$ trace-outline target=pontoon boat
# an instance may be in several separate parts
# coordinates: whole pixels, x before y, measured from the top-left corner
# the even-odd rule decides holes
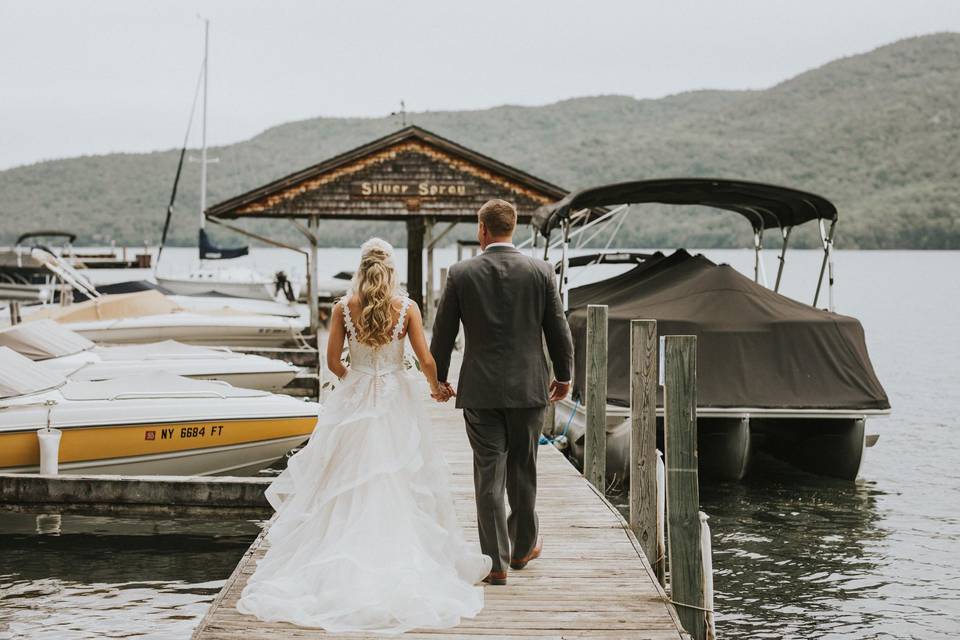
[[[565,433],[575,459],[583,456],[586,307],[589,303],[609,306],[608,415],[608,473],[623,478],[629,471],[629,324],[632,319],[657,319],[659,335],[698,335],[697,413],[700,469],[709,476],[738,479],[748,472],[753,451],[765,451],[800,468],[818,474],[851,479],[857,476],[866,442],[865,422],[868,417],[890,413],[889,400],[873,369],[859,321],[833,312],[832,240],[837,220],[837,209],[823,197],[787,188],[741,181],[709,179],[675,179],[623,183],[583,190],[538,211],[533,222],[548,239],[552,229],[562,228],[564,255],[560,269],[565,284],[570,264],[565,249],[578,224],[582,230],[599,220],[630,215],[625,207],[611,211],[596,208],[610,205],[648,203],[702,205],[737,212],[752,222],[756,257],[753,281],[731,268],[681,250],[671,255],[634,256],[635,267],[615,277],[564,292],[575,343],[576,362],[573,398],[558,407],[556,430]],[[778,294],[791,229],[807,221],[819,222],[824,254],[812,306]],[[775,231],[781,239],[780,267],[772,290],[759,283],[764,279],[760,255],[764,231]],[[829,273],[829,310],[817,309],[824,273]],[[662,389],[658,409],[662,444]]]

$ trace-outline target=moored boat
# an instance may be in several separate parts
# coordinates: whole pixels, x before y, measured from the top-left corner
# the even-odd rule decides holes
[[[125,344],[174,340],[192,345],[281,347],[300,343],[305,323],[296,318],[238,312],[229,310],[201,312],[187,311],[158,291],[149,290],[123,294],[107,295],[64,307],[44,307],[24,316],[24,322],[45,318],[53,319],[92,341],[107,344]]]
[[[5,347],[0,347],[0,472],[37,472],[41,461],[37,430],[49,426],[60,430],[59,465],[60,473],[92,473],[186,475],[244,475],[258,472],[309,436],[315,425],[320,405],[262,391],[237,388],[223,382],[194,380],[162,372],[98,382],[72,382]]]
[[[738,212],[754,226],[756,257],[753,280],[731,268],[685,252],[640,256],[633,268],[613,278],[565,291],[576,354],[573,400],[560,404],[555,429],[565,433],[573,457],[582,461],[585,414],[582,406],[585,384],[586,305],[607,304],[609,316],[608,403],[608,472],[623,479],[629,471],[630,322],[634,319],[655,319],[659,335],[694,335],[698,337],[697,409],[699,466],[704,475],[727,479],[741,479],[749,470],[753,454],[761,451],[815,474],[854,479],[858,473],[866,444],[865,423],[869,417],[890,413],[890,404],[870,362],[862,326],[856,319],[833,312],[832,240],[837,218],[836,208],[823,197],[782,187],[739,181],[704,179],[681,179],[632,182],[598,187],[574,194],[538,213],[542,231],[561,225],[569,238],[571,217],[579,211],[582,225],[592,217],[612,214],[588,209],[626,203],[696,204]],[[824,255],[813,305],[801,303],[778,293],[791,228],[809,221],[820,221]],[[775,287],[765,287],[761,256],[763,230],[775,230],[783,239]],[[829,309],[817,309],[823,275],[829,270]],[[658,404],[659,439],[662,447],[662,388]],[[564,280],[570,263],[565,259],[561,268]]]
[[[97,381],[158,372],[165,372],[197,379],[219,380],[239,387],[278,392],[297,375],[298,368],[282,360],[234,352],[227,348],[212,348],[183,344],[172,340],[135,345],[100,346],[52,320],[45,319],[17,325],[0,331],[0,346],[6,346],[38,363],[41,367],[75,381]]]

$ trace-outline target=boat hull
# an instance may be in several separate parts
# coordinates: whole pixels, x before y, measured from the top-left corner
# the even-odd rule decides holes
[[[59,461],[60,473],[99,473],[181,475],[250,475],[267,466],[308,437],[316,424],[316,415],[278,418],[186,421],[129,425],[74,427],[62,428]],[[36,429],[0,432],[0,473],[35,473],[39,471],[40,455]]]
[[[207,280],[200,278],[194,279],[172,278],[159,276],[155,278],[158,284],[166,290],[179,295],[198,295],[211,294],[227,296],[238,298],[246,298],[258,300],[273,301],[275,297],[272,281],[236,282],[212,279]]]
[[[281,392],[296,376],[296,372],[284,371],[272,372],[230,373],[215,373],[200,375],[190,375],[191,378],[198,379],[222,381],[236,387],[251,389],[258,389],[273,392]]]
[[[70,323],[64,325],[93,342],[104,344],[136,344],[172,340],[193,345],[212,346],[282,347],[296,343],[300,328],[294,321],[287,319],[271,318],[271,322],[239,324],[228,316],[217,318],[218,322],[196,323],[177,322],[179,314],[171,314],[170,318],[164,318],[155,323],[150,323],[141,318],[133,318],[128,320]]]

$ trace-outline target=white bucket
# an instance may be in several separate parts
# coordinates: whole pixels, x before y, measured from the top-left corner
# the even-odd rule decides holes
[[[40,449],[40,473],[46,475],[58,475],[59,449],[62,432],[58,429],[52,428],[42,428],[37,431]]]

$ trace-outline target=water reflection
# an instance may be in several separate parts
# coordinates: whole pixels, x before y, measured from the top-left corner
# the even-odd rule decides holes
[[[867,630],[875,629],[885,614],[879,592],[886,584],[879,571],[876,551],[888,533],[879,525],[877,499],[880,494],[872,483],[861,480],[854,483],[781,472],[751,475],[745,482],[719,484],[701,487],[701,508],[711,516],[718,630],[725,637],[748,638],[781,638],[868,637]]]
[[[164,639],[188,636],[259,529],[255,521],[97,517],[76,515],[0,513],[0,640],[19,638],[67,640],[93,638],[121,638]]]

